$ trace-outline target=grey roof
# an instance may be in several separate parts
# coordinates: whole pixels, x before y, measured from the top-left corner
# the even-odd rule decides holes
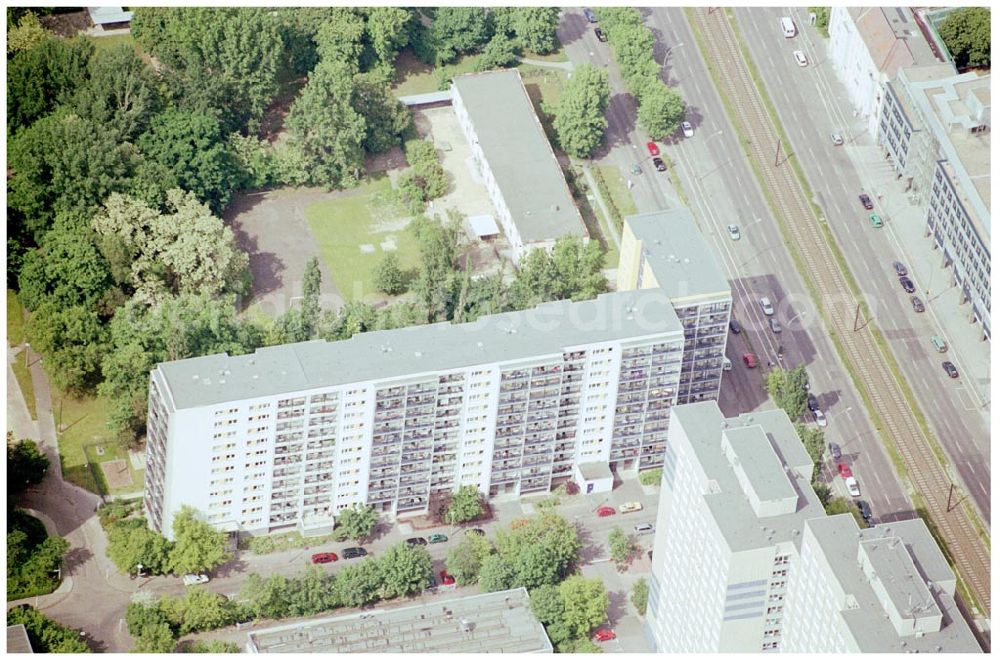
[[[133,16],[133,11],[124,11],[122,7],[88,7],[87,9],[91,19],[95,25],[103,25],[130,22]]]
[[[437,600],[402,608],[374,610],[274,627],[248,634],[250,644],[260,653],[313,653],[317,652],[362,653],[486,653],[547,653],[552,651],[552,646],[543,627],[532,614],[526,588],[521,587],[511,590],[481,594],[443,601]]]
[[[13,653],[34,653],[25,627],[23,624],[7,625],[7,638],[6,651],[8,654]]]
[[[759,424],[751,427],[744,427],[725,431],[724,436],[732,450],[738,463],[738,467],[747,478],[747,487],[752,490],[754,497],[761,501],[776,501],[796,497],[796,492],[771,445],[763,428]]]
[[[438,104],[451,103],[453,96],[451,90],[444,90],[427,93],[404,96],[398,97],[398,100],[404,105],[408,107],[413,107]]]
[[[559,357],[566,348],[602,342],[675,333],[682,342],[681,326],[670,301],[659,288],[606,294],[584,302],[559,301],[546,303],[529,310],[488,316],[467,324],[443,323],[364,333],[340,342],[313,341],[262,348],[250,355],[232,356],[221,354],[162,363],[158,366],[177,410],[353,383],[390,379],[456,370],[482,364],[516,362],[543,356]]]
[[[516,69],[457,75],[453,82],[470,117],[479,143],[524,244],[555,239],[568,234],[583,237],[588,236],[584,222],[571,196],[565,178]]]
[[[591,481],[601,479],[613,478],[612,472],[607,462],[597,462],[586,462],[578,464],[577,467],[585,481]]]
[[[859,529],[853,515],[844,514],[809,520],[807,524],[843,593],[852,597],[854,607],[841,609],[840,613],[862,652],[981,652],[980,646],[954,601],[955,577],[923,521],[916,519],[881,524],[867,529]],[[934,618],[943,614],[940,629],[927,631],[920,637],[912,635],[899,636],[873,586],[875,580],[887,587],[889,599],[906,615],[914,610],[914,617]],[[859,551],[862,547],[876,561],[871,564],[875,576],[865,573],[859,560]],[[927,583],[934,588],[928,591]]]
[[[645,260],[651,267],[658,283],[675,302],[684,298],[720,293],[731,294],[731,289],[725,273],[717,260],[715,252],[698,229],[693,217],[687,207],[630,216],[624,219],[637,239],[641,240]]]
[[[826,515],[823,507],[810,485],[813,465],[787,415],[779,410],[752,413],[725,420],[715,400],[677,406],[671,411],[670,437],[682,429],[712,487],[703,497],[717,524],[720,532],[733,552],[772,546],[782,542],[791,542],[799,546],[805,519]],[[756,434],[763,434],[769,443],[770,450],[797,496],[793,512],[759,517],[740,484],[736,473],[720,449],[723,432],[729,435],[742,428],[757,428]],[[773,466],[762,465],[761,469],[773,475]],[[759,447],[755,451],[764,452],[765,448]]]

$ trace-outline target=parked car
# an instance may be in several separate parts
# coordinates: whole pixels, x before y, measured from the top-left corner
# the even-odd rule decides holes
[[[631,165],[630,170],[631,173],[637,175],[641,175],[643,171],[642,172],[641,166],[637,163],[635,163]]]
[[[881,218],[878,213],[874,213],[869,216],[870,222],[875,229],[883,227],[883,222]]]
[[[688,121],[683,121],[681,124],[682,132],[685,137],[689,138],[694,136],[694,130],[692,125]]]
[[[451,585],[455,585],[455,578],[449,574],[446,570],[441,570],[439,575],[440,577],[440,584],[446,586]]]
[[[873,203],[870,197],[866,194],[863,193],[859,195],[859,199],[863,206],[867,210],[872,210],[874,207]]]
[[[635,533],[639,535],[651,534],[655,532],[655,528],[653,524],[649,523],[642,523],[644,524],[639,524],[634,527]]]
[[[608,38],[604,32],[600,27],[595,27],[594,32],[597,38],[601,42],[607,42]]]
[[[901,285],[906,293],[913,293],[915,290],[915,286],[911,279],[905,276],[899,278],[900,285]]]
[[[771,302],[768,297],[762,297],[759,301],[761,307],[764,314],[769,316],[774,314],[774,310]]]
[[[743,353],[742,359],[747,368],[755,368],[757,365],[757,361],[755,355],[752,353]]]
[[[406,539],[406,544],[411,547],[416,546],[426,546],[428,542],[425,538],[421,537],[415,537]]]
[[[955,365],[950,361],[944,361],[942,364],[943,369],[945,370],[949,377],[954,379],[959,377],[959,373]]]
[[[872,523],[872,513],[871,509],[869,505],[866,501],[862,500],[857,500],[856,504],[861,514],[863,519],[870,524]]]
[[[818,398],[812,393],[807,393],[807,405],[809,410],[813,412],[820,409]]]
[[[589,23],[597,23],[597,18],[594,12],[589,8],[584,8],[583,13],[585,17]]]
[[[660,172],[666,171],[667,167],[663,159],[658,157],[653,157],[652,161],[656,170]]]
[[[321,552],[313,554],[311,559],[313,564],[324,564],[336,561],[338,560],[338,556],[334,553],[330,552]]]
[[[823,427],[827,427],[827,418],[822,410],[817,410],[813,412],[815,420],[818,426]]]
[[[471,534],[476,535],[482,537],[486,535],[485,531],[479,528],[474,528],[467,531],[467,534]]]
[[[925,307],[922,301],[919,297],[915,296],[911,296],[910,301],[913,308],[915,312],[920,313],[925,312]]]
[[[449,538],[443,534],[433,534],[428,537],[428,542],[431,544],[447,542]]]
[[[839,146],[843,145],[844,141],[842,135],[838,132],[834,132],[830,134],[830,138],[834,146]]]
[[[840,463],[837,465],[838,473],[839,475],[844,478],[852,477],[853,475],[852,471],[849,465],[845,463]]]
[[[861,494],[858,482],[855,477],[849,477],[845,479],[845,485],[849,494],[853,497],[859,497]]]
[[[603,628],[597,630],[593,635],[593,640],[596,642],[605,642],[616,639],[616,633],[611,629]]]
[[[804,67],[808,66],[808,61],[803,51],[797,50],[793,52],[793,56],[796,62],[800,67]]]
[[[942,353],[947,352],[947,344],[940,336],[935,335],[931,337],[931,342],[937,352]]]
[[[842,452],[839,444],[833,442],[829,442],[828,446],[831,456],[835,460],[839,460],[842,456]]]
[[[647,148],[651,156],[660,156],[660,151],[658,147],[654,141],[648,141],[647,144]]]
[[[734,240],[739,240],[741,237],[740,228],[735,224],[727,224],[727,230],[731,239]]]
[[[893,267],[898,277],[906,276],[909,273],[906,267],[903,263],[898,261],[893,261]]]
[[[423,591],[423,594],[428,595],[434,594],[437,592],[438,584],[435,578],[432,576],[428,581],[427,585]]]
[[[777,334],[781,332],[782,328],[779,322],[776,318],[772,317],[769,320],[770,327],[773,332]]]
[[[735,334],[739,334],[742,329],[740,324],[735,318],[731,318],[729,322],[729,327],[731,331]]]
[[[346,559],[350,559],[367,556],[368,554],[367,550],[362,547],[350,547],[342,550],[342,556]]]
[[[610,506],[602,506],[597,509],[597,517],[607,517],[616,514],[615,508]]]
[[[631,501],[622,504],[619,506],[619,510],[622,514],[640,511],[644,508],[641,503],[636,501]]]
[[[207,583],[210,580],[208,576],[204,574],[185,574],[182,579],[182,581],[185,586],[189,586]]]

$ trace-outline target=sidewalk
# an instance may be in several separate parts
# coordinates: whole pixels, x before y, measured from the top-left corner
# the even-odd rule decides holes
[[[558,62],[553,62],[520,57],[519,56],[518,61],[524,64],[541,67],[564,70],[571,73],[574,67],[572,61]]]

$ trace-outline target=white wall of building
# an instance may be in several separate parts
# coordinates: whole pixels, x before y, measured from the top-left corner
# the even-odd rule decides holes
[[[846,90],[850,101],[857,115],[867,118],[869,132],[874,135],[877,128],[878,109],[881,101],[881,86],[883,82],[881,73],[872,59],[867,46],[847,8],[843,6],[833,6],[831,10],[828,28],[830,38],[827,46],[830,62]]]

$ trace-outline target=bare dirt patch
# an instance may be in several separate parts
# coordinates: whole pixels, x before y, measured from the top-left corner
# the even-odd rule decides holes
[[[101,462],[100,466],[104,474],[107,485],[110,490],[131,486],[133,482],[126,460],[121,459],[109,461]]]

